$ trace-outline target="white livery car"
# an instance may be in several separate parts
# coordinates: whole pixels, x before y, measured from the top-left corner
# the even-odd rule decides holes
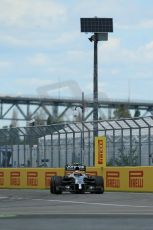
[[[74,165],[66,165],[65,168],[65,176],[52,176],[50,182],[50,192],[53,194],[62,194],[62,192],[81,193],[89,192],[90,193],[103,194],[104,192],[104,180],[102,176],[91,176],[87,174],[86,173],[86,166],[77,164],[72,164]]]

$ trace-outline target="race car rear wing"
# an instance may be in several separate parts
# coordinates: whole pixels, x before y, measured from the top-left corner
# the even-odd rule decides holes
[[[83,171],[85,172],[86,170],[86,166],[84,165],[66,165],[65,167],[65,171],[74,171],[78,170]]]

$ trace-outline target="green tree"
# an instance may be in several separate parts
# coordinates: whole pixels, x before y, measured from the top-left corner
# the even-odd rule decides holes
[[[134,117],[139,117],[141,114],[139,110],[137,108],[135,111]]]
[[[119,105],[118,107],[114,112],[114,118],[130,118],[131,116],[130,112],[127,107],[127,106],[123,104],[124,105]]]
[[[46,125],[45,119],[46,121],[46,115],[44,110],[42,109],[40,109],[37,113],[34,118],[35,122],[35,125]]]
[[[49,115],[47,119],[47,125],[51,125],[52,123],[52,119],[50,115]]]
[[[57,123],[59,123],[63,122],[63,117],[60,115],[59,114],[58,106],[56,105],[52,107],[52,113],[49,117],[48,115],[47,124],[49,125]]]
[[[123,148],[119,148],[118,151],[118,157],[115,157],[113,160],[113,156],[107,164],[107,166],[138,166],[138,151],[137,146],[134,148],[130,149],[126,149],[124,145]]]

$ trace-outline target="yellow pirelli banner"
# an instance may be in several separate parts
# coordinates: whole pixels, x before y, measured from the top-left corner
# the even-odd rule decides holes
[[[0,168],[0,188],[30,188],[35,189],[39,188],[41,189],[48,188],[50,184],[50,180],[51,176],[56,176],[54,175],[62,176],[64,173],[64,169],[62,168],[51,168],[53,169],[47,168],[49,169],[39,168]]]
[[[121,191],[140,192],[153,192],[153,179],[152,181],[153,175],[153,167],[149,166],[144,167],[139,166],[141,167],[108,167],[104,168],[105,188],[105,190],[110,191]]]
[[[95,167],[106,167],[106,137],[104,136],[100,136],[102,137],[95,137]]]
[[[51,176],[64,176],[65,172],[64,168],[0,168],[0,188],[15,188],[43,189],[49,188],[50,184]],[[91,167],[87,167],[86,173],[89,175],[95,176],[102,175],[102,168]]]

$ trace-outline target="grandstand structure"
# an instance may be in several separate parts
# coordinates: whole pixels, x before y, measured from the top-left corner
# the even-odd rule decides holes
[[[68,112],[72,113],[76,108],[84,109],[84,121],[92,120],[93,110],[93,99],[86,99],[85,98],[83,102],[82,99],[70,98],[59,98],[43,97],[35,96],[31,97],[19,96],[0,96],[0,120],[12,120],[12,114],[14,108],[18,112],[18,116],[13,119],[24,121],[28,121],[34,118],[38,111],[42,109],[47,118],[48,116],[53,117],[53,108],[56,108],[58,118],[63,120],[67,120],[63,117],[65,117]],[[113,117],[113,110],[117,108],[121,105],[123,105],[127,108],[132,111],[138,111],[136,110],[142,111],[141,116],[152,115],[153,113],[153,101],[124,100],[104,99],[99,99],[98,104],[99,112],[105,113],[105,119],[109,119]]]

